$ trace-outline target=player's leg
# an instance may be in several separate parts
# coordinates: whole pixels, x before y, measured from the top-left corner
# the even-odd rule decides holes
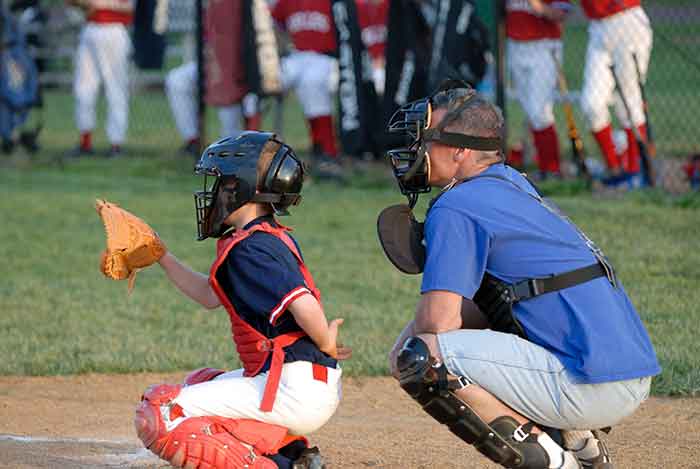
[[[77,152],[92,153],[92,133],[95,127],[95,109],[100,83],[100,77],[96,57],[94,52],[95,32],[95,26],[88,24],[82,29],[74,59],[74,65],[75,69],[73,87],[73,92],[75,99],[75,116],[76,124],[80,133],[80,142]]]
[[[558,63],[562,62],[562,46],[560,41],[537,41],[536,48],[530,56],[533,67],[529,79],[531,83],[530,88],[524,100],[526,104],[524,107],[531,126],[534,143],[539,156],[540,169],[546,174],[560,175],[560,149],[553,111],[553,98],[558,76],[558,71],[554,56],[556,55]]]
[[[294,434],[306,434],[316,430],[326,423],[336,410],[339,403],[341,369],[327,369],[326,380],[315,379],[311,362],[294,362],[284,364],[274,406],[270,413],[259,410],[268,374],[262,374],[255,377],[243,377],[240,369],[217,376],[214,380],[191,386],[185,387],[174,402],[181,406],[185,416],[197,416],[214,415],[234,419],[251,419],[286,427]]]
[[[615,94],[615,109],[617,117],[624,127],[627,137],[628,148],[623,162],[627,173],[638,173],[640,169],[640,154],[632,126],[636,126],[642,136],[646,139],[646,124],[637,67],[641,76],[642,81],[646,78],[652,43],[652,32],[648,19],[641,8],[635,8],[621,14],[613,24],[617,40],[615,41],[616,47],[613,53],[615,68],[622,90]],[[622,100],[622,95],[627,101],[631,115],[629,115]]]
[[[221,137],[236,136],[241,133],[242,112],[240,104],[233,104],[226,106],[217,106],[217,112],[220,123],[220,133]]]
[[[111,24],[100,27],[100,39],[96,44],[96,50],[100,72],[103,78],[108,107],[106,130],[108,138],[112,146],[113,151],[117,152],[125,140],[128,123],[129,101],[129,56],[131,48],[131,42],[125,27],[119,24]]]
[[[165,87],[166,93],[175,122],[177,128],[185,143],[184,150],[194,156],[198,156],[199,148],[199,137],[197,117],[196,87],[197,77],[197,67],[196,62],[192,61],[183,64],[169,71],[165,80]]]
[[[302,70],[302,74],[296,88],[297,95],[309,124],[311,141],[313,145],[320,148],[325,156],[337,157],[337,149],[332,114],[333,110],[331,88],[331,77],[335,74],[334,69],[337,65],[335,59],[323,54],[307,52],[303,54],[304,66]]]
[[[605,36],[607,27],[596,20],[589,28],[589,39],[584,68],[584,81],[581,96],[581,106],[596,141],[611,173],[616,174],[621,173],[621,167],[613,139],[608,107],[611,103],[615,85],[613,76],[610,67],[612,63],[612,59]]]
[[[564,451],[548,434],[541,431],[527,418],[496,396],[502,386],[515,386],[519,391],[533,394],[523,400],[545,401],[548,394],[538,395],[536,389],[531,389],[523,382],[524,389],[514,383],[506,382],[511,380],[504,372],[511,371],[501,366],[492,367],[491,372],[499,374],[504,382],[495,387],[484,385],[469,375],[462,369],[449,368],[447,362],[454,359],[451,353],[456,352],[457,357],[464,358],[463,351],[442,345],[442,335],[421,334],[406,341],[397,358],[401,387],[420,403],[424,410],[458,436],[490,459],[506,467],[529,469],[556,468],[577,469],[579,465],[573,455]],[[489,348],[499,348],[501,344],[497,335],[490,340]],[[550,408],[555,408],[554,402],[541,405]],[[469,342],[469,335],[460,339]],[[474,330],[465,330],[461,332],[478,332]]]

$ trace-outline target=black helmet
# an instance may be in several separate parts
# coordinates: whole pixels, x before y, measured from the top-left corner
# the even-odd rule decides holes
[[[220,237],[229,228],[223,223],[230,214],[248,202],[269,203],[277,215],[286,215],[288,206],[299,204],[304,174],[303,164],[295,154],[291,147],[278,140],[273,133],[247,131],[234,138],[228,137],[211,144],[204,152],[195,166],[195,174],[205,176],[203,189],[194,193],[195,199],[198,233],[198,241],[211,237]],[[268,142],[275,142],[279,147],[272,158],[266,173],[262,179],[261,187],[257,187],[257,165],[264,148]]]

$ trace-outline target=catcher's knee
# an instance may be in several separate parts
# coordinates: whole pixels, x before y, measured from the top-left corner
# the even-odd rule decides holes
[[[539,469],[548,467],[549,459],[545,450],[537,441],[536,436],[528,434],[512,417],[499,417],[489,424],[482,420],[470,406],[456,396],[454,392],[471,384],[468,379],[461,377],[448,381],[448,373],[445,365],[431,357],[428,345],[419,337],[411,337],[405,343],[397,360],[400,385],[412,398],[419,402],[423,409],[437,421],[447,426],[449,430],[493,461],[506,467],[528,469]]]
[[[172,402],[179,395],[182,385],[159,384],[149,387],[144,393],[141,401],[136,410],[134,422],[137,434],[145,447],[158,454],[164,445],[170,430],[178,419],[183,416],[181,408]]]
[[[191,372],[185,377],[184,384],[187,385],[192,385],[210,381],[214,379],[218,376],[225,373],[225,371],[220,369],[210,368],[201,368]]]

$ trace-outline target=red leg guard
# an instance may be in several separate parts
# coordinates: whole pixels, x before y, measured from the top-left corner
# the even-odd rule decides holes
[[[246,467],[253,469],[277,469],[277,465],[263,454],[258,447],[231,433],[229,429],[231,423],[225,426],[221,424],[222,419],[234,423],[239,422],[231,420],[212,417],[192,417],[183,421],[171,432],[165,445],[158,456],[170,462],[173,466],[190,468],[237,469]],[[287,429],[282,429],[285,434]]]
[[[257,113],[250,116],[244,116],[244,122],[246,130],[259,130],[262,125],[262,117],[260,113]]]
[[[507,164],[513,167],[518,169],[523,168],[524,164],[524,158],[522,146],[518,145],[515,145],[509,149],[507,157]]]
[[[277,469],[277,465],[263,455],[277,453],[280,448],[297,439],[307,442],[305,438],[288,435],[288,428],[251,420],[238,420],[215,417],[194,417],[184,418],[172,429],[173,421],[179,417],[183,417],[182,408],[171,403],[180,393],[182,385],[161,384],[149,387],[142,397],[142,401],[136,411],[135,424],[137,435],[149,450],[176,467],[207,469],[237,469],[245,467],[253,469]],[[209,368],[195,371],[187,377],[198,382],[204,382],[224,372]]]
[[[169,424],[171,417],[176,418],[182,415],[181,410],[178,405],[174,408],[169,405],[172,401],[179,393],[182,385],[161,384],[152,386],[148,388],[142,397],[142,401],[137,408],[134,422],[138,436],[146,447],[158,455],[160,450],[165,444],[168,434],[168,430],[166,426],[166,418]]]
[[[191,385],[209,381],[226,372],[223,370],[211,368],[201,368],[194,371],[187,375],[184,381],[184,385]]]
[[[332,157],[337,156],[337,150],[332,118],[329,114],[325,116],[320,116],[308,119],[310,130],[312,143],[319,145],[325,154]]]
[[[615,170],[620,168],[620,161],[618,157],[612,135],[612,128],[610,125],[596,132],[592,132],[600,148],[601,152],[607,163],[609,169]]]
[[[556,173],[560,173],[560,154],[559,143],[555,127],[553,125],[541,130],[532,130],[534,142],[539,158],[538,162],[540,170],[545,172]]]

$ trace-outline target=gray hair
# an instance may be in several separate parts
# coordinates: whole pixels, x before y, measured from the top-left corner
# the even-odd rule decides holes
[[[472,89],[464,88],[457,88],[440,92],[433,97],[432,102],[435,109],[443,109],[447,111],[443,120],[446,125],[442,128],[446,131],[460,133],[470,136],[492,138],[504,138],[505,123],[501,110]],[[486,160],[496,159],[501,162],[505,159],[499,150],[498,152],[482,152],[479,159]]]

